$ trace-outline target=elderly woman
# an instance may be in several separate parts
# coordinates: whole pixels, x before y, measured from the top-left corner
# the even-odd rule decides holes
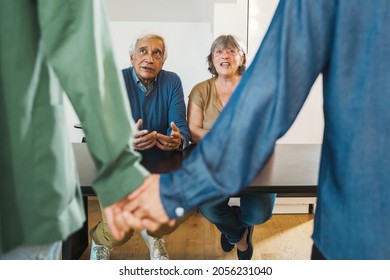
[[[244,45],[239,39],[231,35],[221,35],[213,41],[208,57],[207,55],[208,69],[213,76],[209,79],[201,82],[194,86],[189,96],[188,111],[188,121],[192,142],[198,142],[206,135],[229,100],[240,80],[242,75],[246,68],[246,54]],[[221,247],[226,252],[230,252],[236,245],[238,259],[244,260],[248,260],[252,258],[253,250],[252,237],[254,225],[263,223],[271,218],[276,194],[251,194],[249,195],[241,195],[240,202],[240,207],[234,206],[229,206],[229,200],[216,204],[207,204],[200,207],[200,211],[210,222],[214,223],[221,232]]]

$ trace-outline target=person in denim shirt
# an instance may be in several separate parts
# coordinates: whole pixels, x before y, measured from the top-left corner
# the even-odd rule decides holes
[[[169,174],[153,175],[147,178],[145,184],[131,198],[136,199],[126,207],[137,218],[122,226],[123,231],[129,226],[154,228],[170,219],[174,219],[207,200],[221,200],[235,193],[250,183],[263,167],[271,154],[276,141],[290,128],[305,101],[316,78],[323,73],[323,102],[325,125],[319,175],[318,196],[313,235],[314,247],[312,258],[339,259],[390,259],[390,204],[388,200],[390,196],[390,144],[390,73],[390,2],[386,0],[368,1],[305,0],[287,1],[281,0],[265,37],[252,63],[243,76],[234,94],[209,133],[204,138],[179,170]]]

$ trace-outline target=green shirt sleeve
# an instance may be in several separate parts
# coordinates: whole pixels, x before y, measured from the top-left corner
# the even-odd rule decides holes
[[[90,152],[96,164],[97,174],[93,185],[103,207],[109,205],[136,189],[143,182],[143,178],[149,173],[140,164],[140,155],[133,150],[131,141],[134,131],[134,123],[131,118],[130,109],[126,95],[122,77],[115,63],[107,19],[103,5],[100,1],[84,0],[57,1],[44,0],[38,1],[39,21],[41,29],[41,42],[46,58],[61,86],[67,94],[82,124]]]

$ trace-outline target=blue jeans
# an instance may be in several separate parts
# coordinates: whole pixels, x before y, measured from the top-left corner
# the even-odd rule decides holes
[[[255,225],[264,223],[272,217],[272,212],[274,205],[276,194],[250,194],[246,195],[242,195],[240,199],[240,208],[228,206],[229,199],[215,205],[203,205],[199,207],[200,212],[205,216],[205,218],[215,225],[227,238],[230,243],[234,244],[238,242],[243,238],[246,228]]]
[[[5,254],[0,255],[0,260],[59,260],[61,256],[61,250],[62,242],[58,241],[53,243],[42,245],[28,246],[24,246],[18,247]]]

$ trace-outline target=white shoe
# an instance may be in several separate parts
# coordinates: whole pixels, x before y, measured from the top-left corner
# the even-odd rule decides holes
[[[92,238],[91,239],[91,245],[90,260],[110,260],[110,254],[111,248],[108,246],[96,244]]]
[[[152,237],[147,234],[146,230],[141,230],[141,235],[147,245],[149,249],[150,255],[150,259],[153,260],[169,260],[169,257],[166,249],[164,244],[166,241],[163,237],[157,238]]]

